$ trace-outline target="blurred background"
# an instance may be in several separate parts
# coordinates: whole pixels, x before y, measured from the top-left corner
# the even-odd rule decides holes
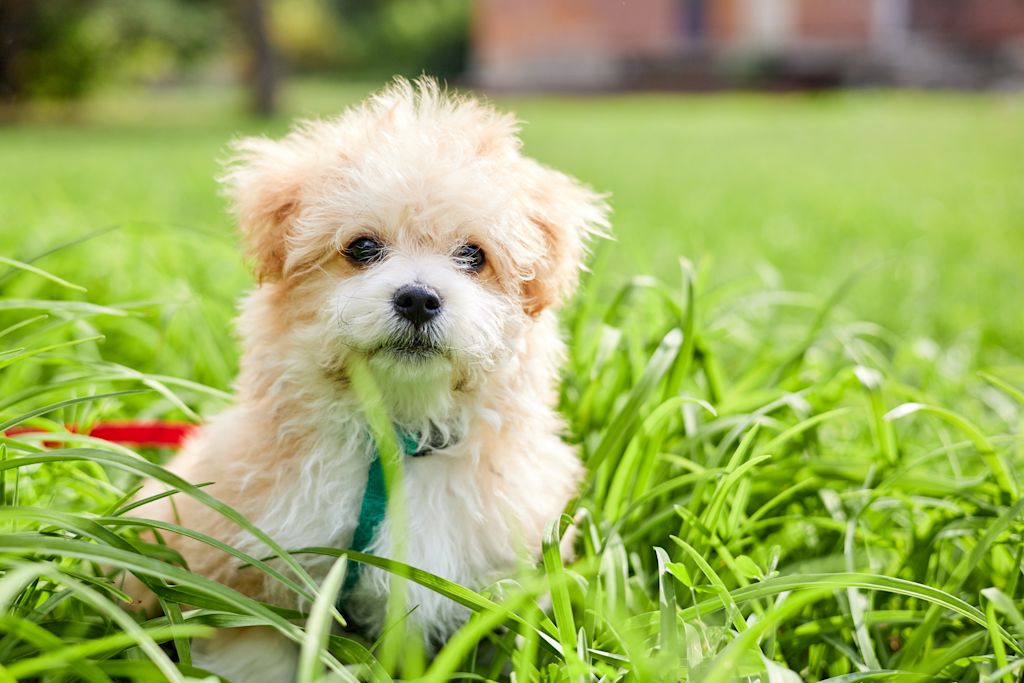
[[[883,86],[1010,89],[1024,87],[1024,2],[1017,0],[576,0],[59,0],[0,0],[0,98],[8,108],[35,100],[77,100],[103,88],[126,85],[166,88],[190,84],[247,84],[251,109],[264,115],[275,112],[284,81],[313,76],[369,80],[428,72],[461,84],[492,90],[712,90],[728,88],[795,89]]]
[[[238,296],[252,283],[215,181],[228,141],[241,134],[281,135],[297,117],[333,115],[399,75],[434,74],[456,88],[481,91],[521,117],[526,152],[610,194],[617,242],[597,245],[589,287],[612,293],[640,274],[678,283],[680,258],[694,262],[707,306],[735,307],[768,290],[782,292],[764,309],[753,307],[771,330],[778,310],[808,310],[835,295],[847,321],[868,321],[927,355],[939,348],[959,349],[949,363],[1015,364],[1024,353],[1020,294],[1024,287],[1024,0],[45,0],[0,0],[0,252],[45,267],[87,287],[90,300],[105,303],[146,302],[161,337],[105,347],[133,368],[163,368],[222,387],[230,381],[237,351],[225,332]],[[726,336],[746,333],[735,325],[721,329]]]

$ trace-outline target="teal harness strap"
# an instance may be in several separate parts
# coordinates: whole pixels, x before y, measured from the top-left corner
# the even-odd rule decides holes
[[[377,531],[385,516],[387,505],[387,496],[382,465],[379,457],[375,453],[371,462],[357,526],[349,549],[359,552],[366,552],[373,541]],[[348,594],[358,581],[361,575],[362,563],[349,561],[339,601]]]
[[[386,514],[388,499],[382,464],[375,446],[368,473],[367,482],[361,504],[357,525],[349,550],[365,553],[374,542],[378,529],[383,522]],[[362,563],[350,560],[342,588],[337,601],[337,605],[340,612],[344,600],[355,586],[362,574]],[[418,441],[405,432],[398,432],[401,438],[403,451],[406,456],[417,457],[428,455],[431,451],[429,446],[423,449],[418,449]]]

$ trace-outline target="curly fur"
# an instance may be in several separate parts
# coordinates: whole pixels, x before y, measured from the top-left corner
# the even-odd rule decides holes
[[[555,409],[557,372],[564,351],[552,312],[575,288],[588,237],[608,228],[604,201],[576,181],[521,155],[515,119],[473,99],[451,96],[427,78],[414,85],[401,80],[334,119],[302,123],[283,139],[249,138],[237,142],[222,178],[260,283],[242,304],[239,326],[244,348],[234,407],[208,421],[168,467],[191,482],[214,482],[207,490],[236,508],[285,547],[318,546],[347,547],[354,530],[372,451],[363,414],[348,381],[346,365],[355,355],[367,359],[395,424],[415,434],[440,433],[450,444],[429,457],[407,460],[405,476],[407,530],[385,522],[371,551],[388,557],[401,533],[409,563],[475,588],[513,571],[519,562],[536,559],[544,529],[575,494],[583,471],[573,450],[559,439],[564,426]],[[394,290],[409,283],[427,284],[441,295],[444,311],[427,330],[438,352],[425,358],[396,354],[389,349],[410,332],[391,307]],[[294,598],[252,569],[240,569],[226,555],[191,539],[170,537],[192,569],[259,598],[294,607]],[[179,521],[256,554],[266,552],[253,538],[198,502],[180,495],[148,505],[142,514]],[[467,618],[462,607],[416,585],[410,590],[411,618],[432,644],[440,643]],[[389,575],[367,569],[349,599],[348,610],[373,634],[381,628]],[[236,633],[220,639],[233,647],[204,646],[202,661],[220,672],[233,672],[247,641]],[[359,236],[373,236],[388,246],[385,258],[367,267],[352,263],[341,252]],[[453,255],[467,242],[481,246],[488,260],[480,273],[467,272]],[[309,572],[321,579],[329,562],[306,555]],[[160,487],[151,481],[139,496],[153,495]],[[285,680],[286,672],[268,672],[265,680]],[[280,657],[288,668],[295,657]]]

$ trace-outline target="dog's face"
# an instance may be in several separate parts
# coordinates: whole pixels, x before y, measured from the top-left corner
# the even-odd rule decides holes
[[[421,81],[418,90],[401,82],[336,120],[305,125],[282,140],[252,139],[240,141],[225,179],[260,280],[287,293],[279,297],[282,319],[288,319],[298,341],[325,366],[339,367],[352,352],[363,355],[386,380],[427,382],[445,377],[458,384],[491,370],[508,358],[538,314],[563,300],[576,285],[587,235],[606,227],[604,202],[579,183],[520,155],[515,120],[475,102],[446,97],[431,82]]]

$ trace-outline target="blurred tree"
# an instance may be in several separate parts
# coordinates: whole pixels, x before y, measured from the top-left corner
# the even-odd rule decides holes
[[[443,77],[455,77],[464,72],[468,60],[471,0],[329,0],[339,18],[349,29],[348,68],[367,72],[373,75],[399,73],[411,76],[426,72]]]
[[[470,23],[470,3],[466,0],[391,0],[383,3],[380,27],[383,46],[388,54],[394,55],[396,68],[408,75],[417,75],[424,71],[443,77],[455,77],[464,73],[468,60]]]
[[[264,115],[274,112],[279,75],[276,56],[271,39],[264,0],[62,0],[0,0],[0,100],[18,102],[37,97],[68,99],[80,98],[100,82],[121,80],[153,82],[179,81],[191,67],[214,55],[235,50],[241,53],[243,79],[250,89],[252,109]]]
[[[270,22],[274,29],[275,44],[282,61],[291,72],[306,73],[321,73],[342,70],[351,64],[350,53],[353,40],[348,26],[339,18],[330,5],[331,0],[273,0],[269,6]]]
[[[225,36],[229,35],[229,19],[222,0],[92,0],[96,9],[89,15],[87,24],[90,38],[101,49],[104,56],[103,68],[105,79],[134,82],[161,83],[180,81],[207,63],[210,58],[230,47],[226,45]]]
[[[0,0],[0,101],[15,102],[35,96],[70,98],[81,96],[94,82],[100,57],[99,51],[89,42],[84,21],[95,4],[89,0]]]
[[[0,98],[11,103],[37,97],[71,99],[81,97],[100,82],[122,79],[154,81],[177,77],[187,68],[215,50],[224,33],[223,11],[218,0],[36,0],[0,0]]]
[[[37,97],[74,99],[100,84],[116,82],[170,84],[196,77],[219,82],[225,65],[235,65],[248,89],[252,110],[265,115],[274,111],[281,80],[287,68],[304,73],[343,74],[375,79],[428,72],[443,77],[457,77],[466,68],[471,0],[0,0],[0,99],[15,102]]]
[[[271,116],[276,110],[279,73],[277,59],[269,33],[266,5],[264,0],[233,0],[233,9],[237,16],[246,49],[245,77],[251,93],[251,105],[254,112],[262,116]]]

